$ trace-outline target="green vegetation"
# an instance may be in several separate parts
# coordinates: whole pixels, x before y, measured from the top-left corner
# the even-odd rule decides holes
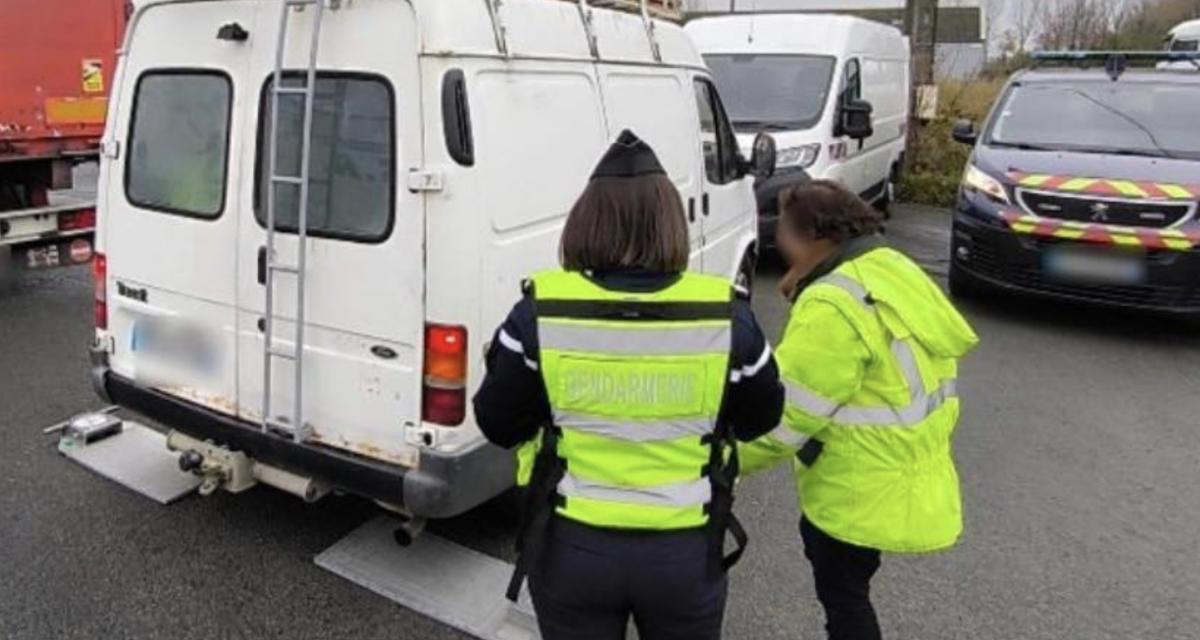
[[[982,124],[1005,81],[999,78],[972,82],[945,82],[939,85],[940,100],[938,118],[923,125],[917,133],[914,146],[909,150],[909,164],[900,180],[898,197],[903,201],[947,207],[953,205],[961,176],[970,152],[969,148],[954,141],[951,136],[954,123],[960,119],[972,120],[978,125]]]

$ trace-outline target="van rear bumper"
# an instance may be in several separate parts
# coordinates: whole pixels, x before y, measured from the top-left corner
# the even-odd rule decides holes
[[[94,349],[92,382],[100,396],[113,403],[136,412],[197,439],[207,440],[245,453],[256,460],[294,472],[319,478],[341,490],[402,507],[414,515],[430,518],[447,518],[459,515],[495,497],[512,485],[515,477],[514,454],[484,442],[453,455],[422,450],[417,468],[410,468],[370,459],[320,445],[296,442],[263,432],[256,425],[139,385],[112,372]]]

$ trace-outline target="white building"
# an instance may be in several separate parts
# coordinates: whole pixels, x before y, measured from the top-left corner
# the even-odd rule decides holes
[[[970,78],[982,70],[987,58],[987,35],[989,31],[985,3],[990,0],[940,0],[937,31],[938,37],[935,71],[939,78]],[[684,7],[689,16],[706,15],[735,12],[760,13],[813,12],[830,13],[847,13],[880,21],[905,29],[905,0],[683,0]]]

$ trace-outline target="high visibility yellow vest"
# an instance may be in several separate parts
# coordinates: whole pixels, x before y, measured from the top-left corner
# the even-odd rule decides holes
[[[561,477],[557,485],[557,513],[563,517],[598,527],[652,530],[672,530],[705,526],[715,490],[710,471],[717,451],[717,418],[728,378],[732,328],[732,289],[728,280],[687,273],[659,292],[639,293],[606,290],[581,273],[554,271],[532,277],[540,350],[539,365],[552,410]],[[528,485],[541,437],[520,449],[518,483]]]
[[[952,457],[952,437],[960,414],[956,385],[958,360],[978,343],[973,330],[917,265],[897,251],[879,248],[845,263],[804,290],[794,306],[785,335],[776,353],[788,397],[783,424],[766,438],[739,449],[743,470],[752,470],[791,453],[821,443],[820,452],[810,466],[794,463],[801,508],[808,519],[832,537],[852,544],[894,552],[931,552],[954,545],[963,529],[959,480]]]

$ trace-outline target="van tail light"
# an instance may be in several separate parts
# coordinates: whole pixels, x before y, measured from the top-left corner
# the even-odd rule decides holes
[[[446,426],[458,426],[464,421],[466,412],[467,350],[468,335],[467,328],[460,326],[427,324],[425,330],[424,381],[423,390],[422,416],[425,421]]]
[[[60,214],[58,218],[58,228],[59,232],[94,229],[96,222],[96,213],[94,209],[86,209],[79,211]]]
[[[94,320],[96,329],[107,330],[108,326],[108,315],[106,285],[107,277],[107,262],[106,255],[101,253],[94,253],[92,264],[94,295]]]

